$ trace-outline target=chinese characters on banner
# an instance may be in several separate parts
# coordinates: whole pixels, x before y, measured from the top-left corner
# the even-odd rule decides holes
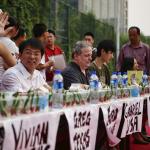
[[[54,150],[55,148],[56,137],[59,121],[60,117],[60,113],[55,113],[45,113],[36,115],[32,114],[34,115],[31,114],[25,117],[20,117],[22,116],[12,119],[11,119],[4,121],[5,137],[3,147],[4,150],[23,150],[40,149]]]
[[[99,112],[99,107],[96,105],[88,105],[90,106],[82,107],[76,107],[68,109],[67,109],[64,111],[67,119],[68,120],[70,136],[71,148],[71,150],[94,150],[95,148],[95,144],[97,132],[97,128]]]
[[[124,116],[124,123],[123,125],[121,137],[123,138],[124,137],[127,135],[137,132],[141,132],[142,123],[143,109],[143,98],[139,97],[135,97],[137,98],[133,98],[132,100],[128,101],[125,102]]]
[[[150,97],[148,97],[147,100],[147,107],[148,119],[148,124],[150,128]]]
[[[121,100],[118,104],[118,102],[114,102],[110,105],[111,104],[102,105],[101,108],[103,113],[104,121],[107,133],[109,140],[109,144],[110,146],[114,146],[118,144],[121,140],[117,137],[117,135],[119,128],[121,120],[122,114],[123,101],[122,103]]]

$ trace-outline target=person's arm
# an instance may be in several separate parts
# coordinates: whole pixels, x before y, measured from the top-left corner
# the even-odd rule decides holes
[[[53,61],[49,60],[49,61],[43,64],[41,63],[38,65],[36,69],[38,70],[42,70],[53,66]]]
[[[2,90],[5,91],[9,91],[18,92],[16,91],[22,92],[22,88],[19,80],[16,75],[16,73],[15,75],[12,71],[10,72],[6,72],[3,74],[2,83]]]
[[[66,89],[70,89],[68,88],[70,87],[72,83],[80,83],[81,82],[79,76],[73,71],[69,71],[65,72],[62,72],[63,80],[64,84],[64,88]]]
[[[14,66],[16,64],[16,60],[15,59],[7,48],[1,43],[0,44],[0,55],[3,59],[7,66],[7,68]]]

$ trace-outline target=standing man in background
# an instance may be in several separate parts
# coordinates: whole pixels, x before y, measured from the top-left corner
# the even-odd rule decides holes
[[[91,32],[86,32],[84,35],[84,42],[85,40],[87,44],[92,47],[92,61],[95,60],[97,51],[97,49],[93,47],[94,45],[94,34]]]
[[[140,40],[140,29],[138,27],[134,26],[133,26],[129,28],[128,32],[129,38],[129,42],[122,46],[118,59],[117,66],[117,70],[120,71],[121,67],[121,66],[123,63],[125,58],[128,57],[132,57],[136,59],[139,67],[139,70],[141,70],[145,72],[149,75],[150,75],[150,49],[148,45],[144,43]]]
[[[48,37],[47,44],[45,50],[45,59],[47,63],[49,61],[49,57],[59,55],[64,53],[63,51],[59,46],[55,45],[56,35],[54,31],[49,29],[48,32]],[[53,80],[54,70],[56,68],[52,68],[50,69],[46,69],[46,80],[47,82],[51,82]]]

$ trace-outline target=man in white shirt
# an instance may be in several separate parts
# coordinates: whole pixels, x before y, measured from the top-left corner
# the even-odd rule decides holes
[[[38,89],[44,91],[44,92],[48,92],[50,89],[50,88],[47,84],[43,78],[43,77],[41,74],[36,68],[39,64],[41,60],[43,53],[44,55],[44,50],[42,44],[36,39],[32,38],[32,39],[27,40],[22,43],[21,44],[19,47],[19,54],[20,62],[16,65],[5,72],[2,79],[2,89],[5,91],[24,92],[26,92],[30,90],[34,90]]]

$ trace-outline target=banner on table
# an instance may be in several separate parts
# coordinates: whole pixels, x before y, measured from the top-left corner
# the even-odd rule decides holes
[[[55,113],[57,112],[53,113],[47,113],[33,114],[26,117],[22,117],[14,119],[11,119],[4,121],[5,136],[3,145],[3,149],[6,150],[54,150],[55,148],[56,137],[59,121],[60,117],[60,113]]]
[[[95,145],[97,132],[97,128],[99,112],[99,107],[95,105],[91,105],[84,107],[76,107],[68,109],[67,109],[64,111],[67,119],[68,120],[70,136],[71,148],[71,150],[93,150],[95,149]]]
[[[142,124],[143,108],[143,98],[141,97],[136,97],[129,101],[127,101],[123,104],[125,105],[124,110],[124,122],[121,135],[122,138],[126,136],[127,135],[137,132],[141,132]]]
[[[114,102],[108,105],[106,104],[107,105],[102,105],[101,108],[103,113],[104,121],[107,133],[109,140],[109,144],[110,146],[114,146],[118,144],[120,141],[120,140],[117,136],[117,135],[119,128],[121,120],[122,114],[123,103],[120,100],[119,104],[118,102]]]
[[[148,97],[147,100],[147,107],[148,119],[148,124],[150,128],[150,97]]]

